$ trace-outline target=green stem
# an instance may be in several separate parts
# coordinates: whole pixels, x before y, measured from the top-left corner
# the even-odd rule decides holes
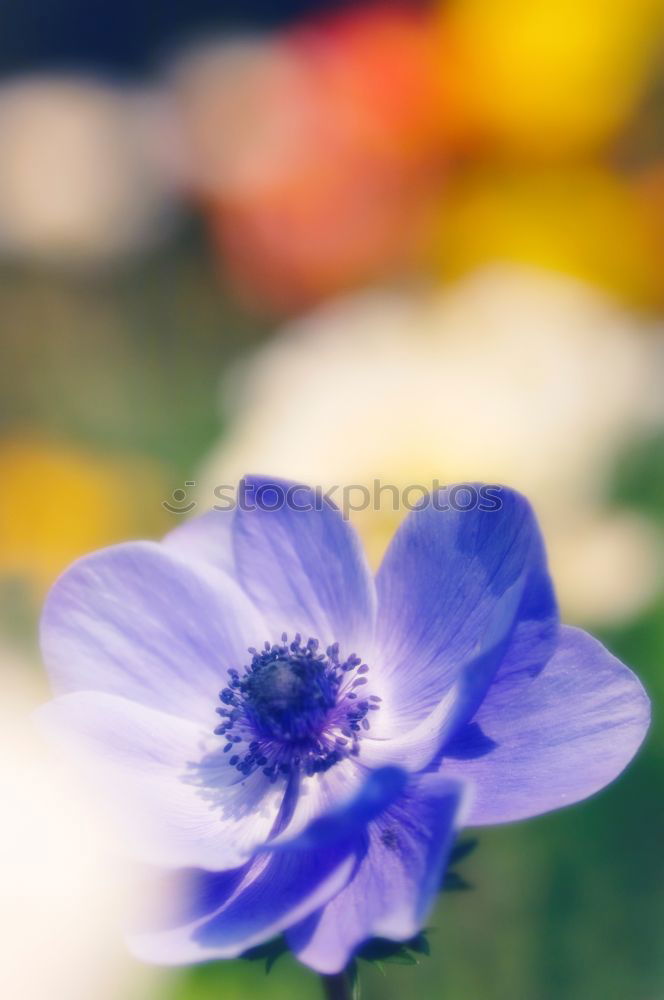
[[[323,975],[320,977],[324,993],[326,1000],[351,1000],[351,994],[349,980],[347,974],[343,972],[335,975]]]

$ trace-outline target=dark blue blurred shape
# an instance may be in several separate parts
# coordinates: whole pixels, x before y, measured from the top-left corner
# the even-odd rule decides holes
[[[352,0],[205,0],[116,0],[108,4],[93,4],[86,0],[23,0],[0,5],[0,76],[33,71],[67,70],[97,71],[118,76],[135,76],[148,72],[182,40],[199,37],[206,31],[262,26],[272,27],[306,14],[354,5]]]

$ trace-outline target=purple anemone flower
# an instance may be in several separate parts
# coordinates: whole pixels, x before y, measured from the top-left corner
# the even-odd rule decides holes
[[[244,482],[262,501],[230,512],[212,511],[181,526],[160,542],[131,542],[103,550],[79,560],[56,583],[44,608],[42,647],[57,697],[41,710],[48,725],[70,738],[110,800],[118,799],[129,849],[175,889],[173,911],[133,934],[132,947],[144,960],[179,964],[234,956],[283,932],[298,959],[323,974],[340,971],[363,941],[374,936],[406,941],[420,929],[439,887],[450,845],[460,824],[481,825],[516,820],[579,801],[613,780],[637,751],[648,726],[649,702],[636,677],[587,633],[560,625],[536,518],[524,497],[501,486],[498,509],[454,510],[444,490],[404,520],[374,580],[353,530],[335,507],[305,487],[291,487],[292,503],[283,502],[289,484],[253,478]]]

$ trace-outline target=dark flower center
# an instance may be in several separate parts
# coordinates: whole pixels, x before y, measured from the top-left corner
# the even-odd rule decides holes
[[[370,728],[369,713],[379,708],[380,697],[366,694],[368,666],[354,653],[342,662],[336,642],[322,654],[317,640],[311,638],[304,644],[298,634],[290,644],[284,632],[281,644],[266,643],[261,651],[250,648],[251,660],[242,673],[234,669],[229,669],[229,685],[219,693],[223,706],[216,710],[224,720],[214,731],[226,738],[225,752],[231,754],[228,762],[246,776],[260,767],[271,781],[299,770],[309,775],[326,770],[349,754],[357,754],[361,734]]]
[[[260,664],[259,669],[249,673],[243,685],[249,713],[253,716],[257,729],[263,732],[265,736],[292,742],[303,742],[315,737],[320,730],[329,710],[335,706],[338,687],[335,678],[329,676],[322,662],[297,654],[289,657],[282,657]]]

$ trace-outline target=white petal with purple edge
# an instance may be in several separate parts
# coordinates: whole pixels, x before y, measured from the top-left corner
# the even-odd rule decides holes
[[[200,726],[122,698],[97,692],[77,692],[54,699],[37,712],[41,722],[65,748],[72,750],[96,787],[101,787],[126,837],[128,851],[144,862],[164,867],[204,867],[214,871],[242,865],[257,846],[267,840],[277,820],[284,796],[284,786],[271,784],[259,770],[246,779],[230,766],[217,738]]]
[[[365,775],[363,784],[350,801],[342,805],[335,802],[325,815],[316,819],[296,838],[272,840],[263,845],[256,857],[241,870],[214,875],[203,871],[176,873],[167,886],[167,895],[175,898],[174,912],[152,920],[153,927],[132,936],[133,949],[141,958],[169,964],[232,957],[299,922],[334,896],[348,881],[365,849],[364,834],[367,824],[402,797],[407,776],[393,767]],[[433,784],[441,784],[440,779],[432,775]]]

